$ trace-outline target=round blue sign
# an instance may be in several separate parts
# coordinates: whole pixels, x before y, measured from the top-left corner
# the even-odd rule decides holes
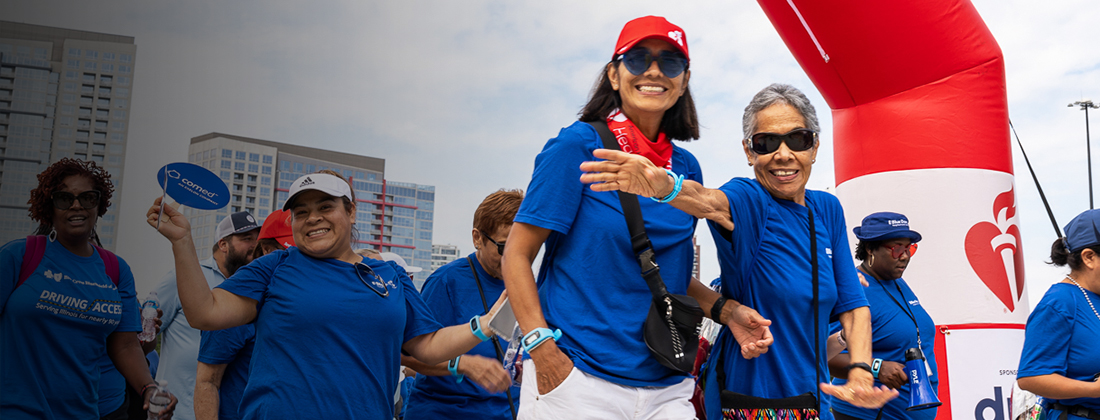
[[[194,208],[208,210],[220,209],[228,204],[230,197],[229,190],[225,183],[216,175],[203,167],[189,163],[181,162],[167,164],[158,171],[158,184],[164,188],[166,194],[179,203]]]

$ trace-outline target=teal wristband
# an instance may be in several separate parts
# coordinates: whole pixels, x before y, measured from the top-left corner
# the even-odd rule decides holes
[[[664,197],[659,199],[655,197],[649,197],[653,200],[662,203],[667,203],[671,201],[678,195],[682,188],[682,184],[684,179],[683,175],[678,175],[669,169],[665,169],[668,175],[672,176],[674,180],[674,190]]]
[[[528,354],[544,342],[550,339],[559,340],[562,335],[561,329],[551,330],[548,328],[536,328],[525,335],[522,342],[524,349]]]
[[[883,363],[883,359],[875,358],[871,365],[871,372],[874,378],[877,379],[879,378],[879,373]]]
[[[480,315],[476,315],[471,318],[470,323],[470,327],[472,334],[482,341],[486,341],[490,338],[483,332],[480,320]]]
[[[451,375],[457,377],[456,382],[461,383],[464,378],[464,375],[459,373],[458,372],[457,368],[461,355],[454,358],[448,361],[447,368]]]

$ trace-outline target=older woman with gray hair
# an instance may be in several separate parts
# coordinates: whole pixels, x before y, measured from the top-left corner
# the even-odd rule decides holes
[[[581,180],[597,191],[619,190],[649,197],[659,197],[688,214],[708,219],[721,265],[722,295],[711,304],[705,296],[700,303],[718,313],[728,304],[749,306],[765,318],[750,335],[723,330],[717,339],[705,374],[706,410],[709,418],[751,418],[760,414],[786,416],[833,418],[820,391],[858,406],[876,407],[897,396],[896,391],[875,387],[870,365],[870,313],[850,255],[843,212],[838,200],[829,193],[805,189],[819,148],[817,112],[803,93],[790,85],[772,84],[756,94],[745,110],[743,148],[748,165],[754,168],[755,178],[734,178],[718,189],[709,189],[694,181],[678,181],[666,171],[632,155],[610,150],[597,150],[593,155],[605,161],[583,163]],[[841,322],[851,356],[849,382],[843,387],[829,386],[826,347],[829,321]],[[752,344],[771,337],[773,341],[764,354]]]

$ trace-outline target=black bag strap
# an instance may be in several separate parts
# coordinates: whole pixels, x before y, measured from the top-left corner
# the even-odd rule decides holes
[[[637,196],[633,194],[618,191],[618,194],[631,239],[631,245],[641,269],[641,273],[654,297],[660,298],[668,294],[665,284],[659,273],[659,267],[655,260],[655,254],[646,232]],[[613,135],[604,121],[598,122],[586,122],[596,129],[600,136],[605,149],[616,150],[621,150]]]
[[[476,283],[483,306],[485,312],[488,313],[489,309],[482,285],[481,285],[479,276],[474,266],[473,260],[468,255],[465,260],[467,260]],[[504,355],[502,348],[497,336],[491,338],[496,356],[497,360],[503,363]],[[511,393],[511,389],[510,388],[505,391],[507,394],[510,410],[513,420],[517,419],[517,413]]]
[[[810,239],[811,255],[813,298],[814,323],[815,377],[814,392],[817,398],[817,409],[819,414],[821,411],[821,397],[820,393],[821,373],[820,365],[821,359],[820,351],[819,306],[819,282],[816,233],[814,217],[810,203],[806,200],[806,206],[808,214]]]

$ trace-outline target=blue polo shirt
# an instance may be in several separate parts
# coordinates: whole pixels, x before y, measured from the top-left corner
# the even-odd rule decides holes
[[[416,385],[408,400],[405,419],[410,420],[447,418],[512,419],[507,392],[490,393],[467,379],[460,383],[453,376],[432,376],[420,375],[416,381]],[[478,286],[478,280],[484,292],[485,304],[491,307],[504,290],[503,280],[490,276],[482,267],[475,254],[469,254],[477,273],[476,280],[467,258],[460,258],[439,268],[426,281],[421,294],[439,322],[446,325],[456,325],[468,322],[471,317],[486,313]],[[464,356],[475,355],[497,360],[496,351],[490,340],[476,346]],[[520,392],[518,384],[510,387],[513,402],[518,409]],[[508,348],[508,341],[501,340],[502,351]]]
[[[1056,283],[1050,287],[1027,320],[1024,343],[1017,378],[1055,374],[1071,379],[1083,381],[1092,381],[1095,375],[1100,374],[1100,359],[1096,350],[1100,347],[1100,320],[1089,305],[1090,299],[1093,306],[1100,310],[1100,295],[1087,291],[1087,296],[1074,284]],[[1057,402],[1068,406],[1081,405],[1100,413],[1100,398],[1078,398],[1063,400],[1047,399],[1046,403]],[[1056,418],[1062,412],[1054,410],[1045,417]],[[1070,415],[1071,419],[1079,417]]]
[[[643,327],[652,298],[632,249],[627,225],[616,192],[595,192],[579,181],[581,162],[594,160],[593,151],[603,147],[595,128],[586,123],[578,122],[561,130],[557,137],[549,140],[536,158],[534,172],[525,198],[514,221],[552,230],[545,244],[545,251],[537,281],[543,313],[551,329],[560,328],[564,334],[557,344],[580,371],[626,386],[667,386],[681,382],[686,375],[660,365],[651,355],[644,342]],[[671,294],[684,294],[691,279],[694,257],[693,237],[697,219],[671,206],[641,196],[639,201],[646,231],[654,249],[664,283]],[[697,182],[703,182],[699,164],[692,154],[673,144],[672,171]]]
[[[249,378],[240,407],[242,418],[249,419],[355,418],[381,419],[393,417],[394,395],[398,385],[401,346],[409,339],[441,329],[402,267],[393,263],[364,258],[363,263],[367,264],[380,280],[371,275],[360,276],[353,264],[333,259],[314,259],[293,248],[270,253],[243,267],[218,287],[231,293],[257,300],[256,337]],[[367,285],[377,283],[378,293]]]

